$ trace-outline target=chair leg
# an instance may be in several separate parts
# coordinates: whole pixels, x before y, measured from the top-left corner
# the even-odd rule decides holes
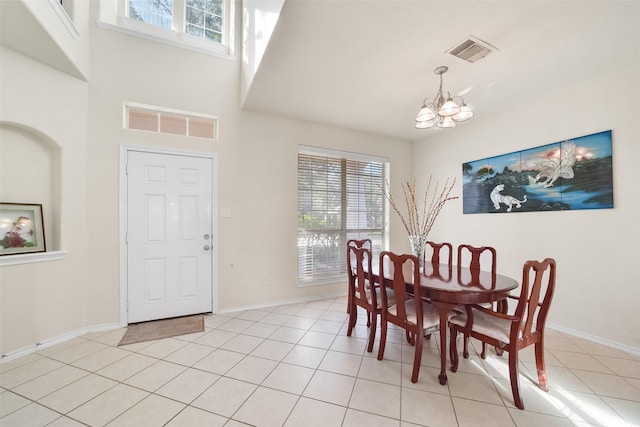
[[[418,379],[420,369],[423,344],[423,338],[422,340],[423,335],[421,331],[417,331],[419,332],[414,333],[415,339],[414,360],[411,381],[412,383],[416,383]]]
[[[465,310],[467,314],[467,320],[463,330],[462,329],[463,335],[463,356],[466,360],[469,357],[468,344],[472,329],[473,317],[473,312],[470,305],[465,305]]]
[[[508,301],[509,300],[506,299],[499,301],[496,304],[496,311],[503,314],[507,314],[508,312]],[[502,356],[504,350],[498,347],[495,347],[495,351],[498,356]],[[483,343],[483,353],[485,353],[485,343]]]
[[[382,360],[384,354],[386,341],[387,331],[387,324],[386,319],[384,315],[382,315],[381,318],[381,335],[378,353],[377,358],[378,360]]]
[[[405,331],[407,341],[409,344],[413,346],[415,344],[415,340],[413,336],[413,333],[408,330]]]
[[[351,336],[352,334],[353,328],[355,327],[357,320],[357,306],[356,308],[354,304],[352,304],[349,309],[349,322],[348,327],[347,336]]]
[[[377,321],[377,313],[368,313],[371,315],[372,319],[371,325],[369,333],[369,340],[367,350],[368,352],[372,352],[376,333]]]
[[[457,339],[457,331],[454,326],[450,326],[450,351],[451,371],[456,372],[458,367],[459,359],[458,360]]]
[[[515,406],[522,410],[524,409],[524,405],[520,394],[519,383],[519,374],[518,351],[515,349],[509,351],[509,365],[510,379],[513,397]]]
[[[467,333],[465,332],[463,332],[463,356],[466,360],[469,357],[468,346],[469,337]]]
[[[543,343],[545,338],[541,338],[540,342],[535,344],[535,351],[536,365],[538,377],[539,388],[547,392],[549,391],[547,382],[546,369],[544,357],[544,347]]]
[[[495,349],[495,351],[498,356],[502,356],[502,355],[504,351],[504,350],[498,347],[494,347]],[[484,346],[484,343],[483,344]]]
[[[367,327],[370,327],[371,325],[371,312],[368,311],[367,314]]]

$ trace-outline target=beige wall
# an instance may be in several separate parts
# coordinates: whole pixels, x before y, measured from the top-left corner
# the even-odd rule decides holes
[[[433,239],[492,246],[498,250],[498,271],[520,278],[522,265],[528,259],[556,258],[557,264],[557,287],[549,321],[554,326],[599,339],[640,349],[640,339],[635,318],[640,302],[640,271],[635,264],[640,231],[637,219],[640,206],[637,171],[640,154],[640,131],[635,101],[640,95],[640,88],[637,83],[640,72],[640,62],[625,68],[610,67],[611,72],[595,80],[580,81],[561,91],[543,94],[537,99],[523,100],[502,113],[485,117],[478,115],[470,121],[450,131],[439,132],[434,138],[414,143],[413,170],[424,179],[427,172],[460,179],[462,163],[612,129],[613,141],[614,209],[561,212],[463,215],[461,199],[446,207],[446,213],[437,222],[432,234]]]
[[[62,260],[0,267],[0,355],[85,329],[90,324],[87,317],[87,283],[86,256],[93,244],[86,239],[87,221],[86,201],[87,105],[87,83],[32,60],[4,47],[0,47],[0,85],[2,89],[0,125],[2,140],[1,201],[43,203],[48,250],[66,249],[68,255]],[[25,173],[27,169],[45,167],[47,178],[40,169],[32,175]],[[23,183],[29,194],[23,194],[18,190]],[[21,164],[23,169],[17,172],[16,166]],[[9,161],[14,165],[4,167]]]
[[[117,321],[119,313],[118,156],[120,144],[217,154],[219,162],[219,207],[231,209],[231,218],[219,218],[219,306],[222,310],[345,292],[344,284],[296,288],[297,174],[297,151],[300,144],[367,153],[391,158],[399,171],[408,168],[410,143],[387,138],[261,114],[241,112],[238,106],[240,78],[239,62],[224,60],[162,45],[97,28],[93,35],[92,79],[90,83],[90,107],[88,183],[91,189],[89,196],[89,216],[101,219],[101,226],[89,230],[90,239],[103,243],[92,252],[89,263],[92,274],[91,310],[92,323],[99,324]],[[128,101],[220,116],[220,140],[216,142],[169,135],[122,130],[122,101]],[[273,284],[267,285],[267,276],[271,276]]]

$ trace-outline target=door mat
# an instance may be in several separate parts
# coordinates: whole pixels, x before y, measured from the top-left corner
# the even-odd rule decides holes
[[[119,346],[154,340],[204,331],[204,314],[194,315],[139,323],[135,324],[129,324],[125,333],[118,345]]]

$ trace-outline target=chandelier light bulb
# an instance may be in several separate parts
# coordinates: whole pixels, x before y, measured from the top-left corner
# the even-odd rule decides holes
[[[452,128],[456,126],[456,122],[454,121],[453,120],[451,116],[446,116],[441,118],[437,124],[438,128]]]
[[[421,122],[431,120],[436,116],[435,112],[425,104],[420,110],[415,120]]]
[[[460,108],[450,97],[443,105],[438,112],[439,115],[448,117],[449,116],[453,116],[458,113],[459,113],[460,109]]]
[[[434,123],[431,121],[416,121],[416,123],[415,127],[418,129],[425,129],[430,128],[434,126]]]
[[[460,110],[457,114],[453,116],[453,120],[457,122],[462,122],[467,120],[473,117],[473,113],[464,102],[463,102],[460,108]]]

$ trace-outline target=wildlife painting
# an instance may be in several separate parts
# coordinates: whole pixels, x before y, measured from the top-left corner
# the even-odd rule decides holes
[[[613,208],[612,139],[612,131],[608,130],[529,149],[465,163],[462,164],[463,184],[463,213],[505,213]]]

